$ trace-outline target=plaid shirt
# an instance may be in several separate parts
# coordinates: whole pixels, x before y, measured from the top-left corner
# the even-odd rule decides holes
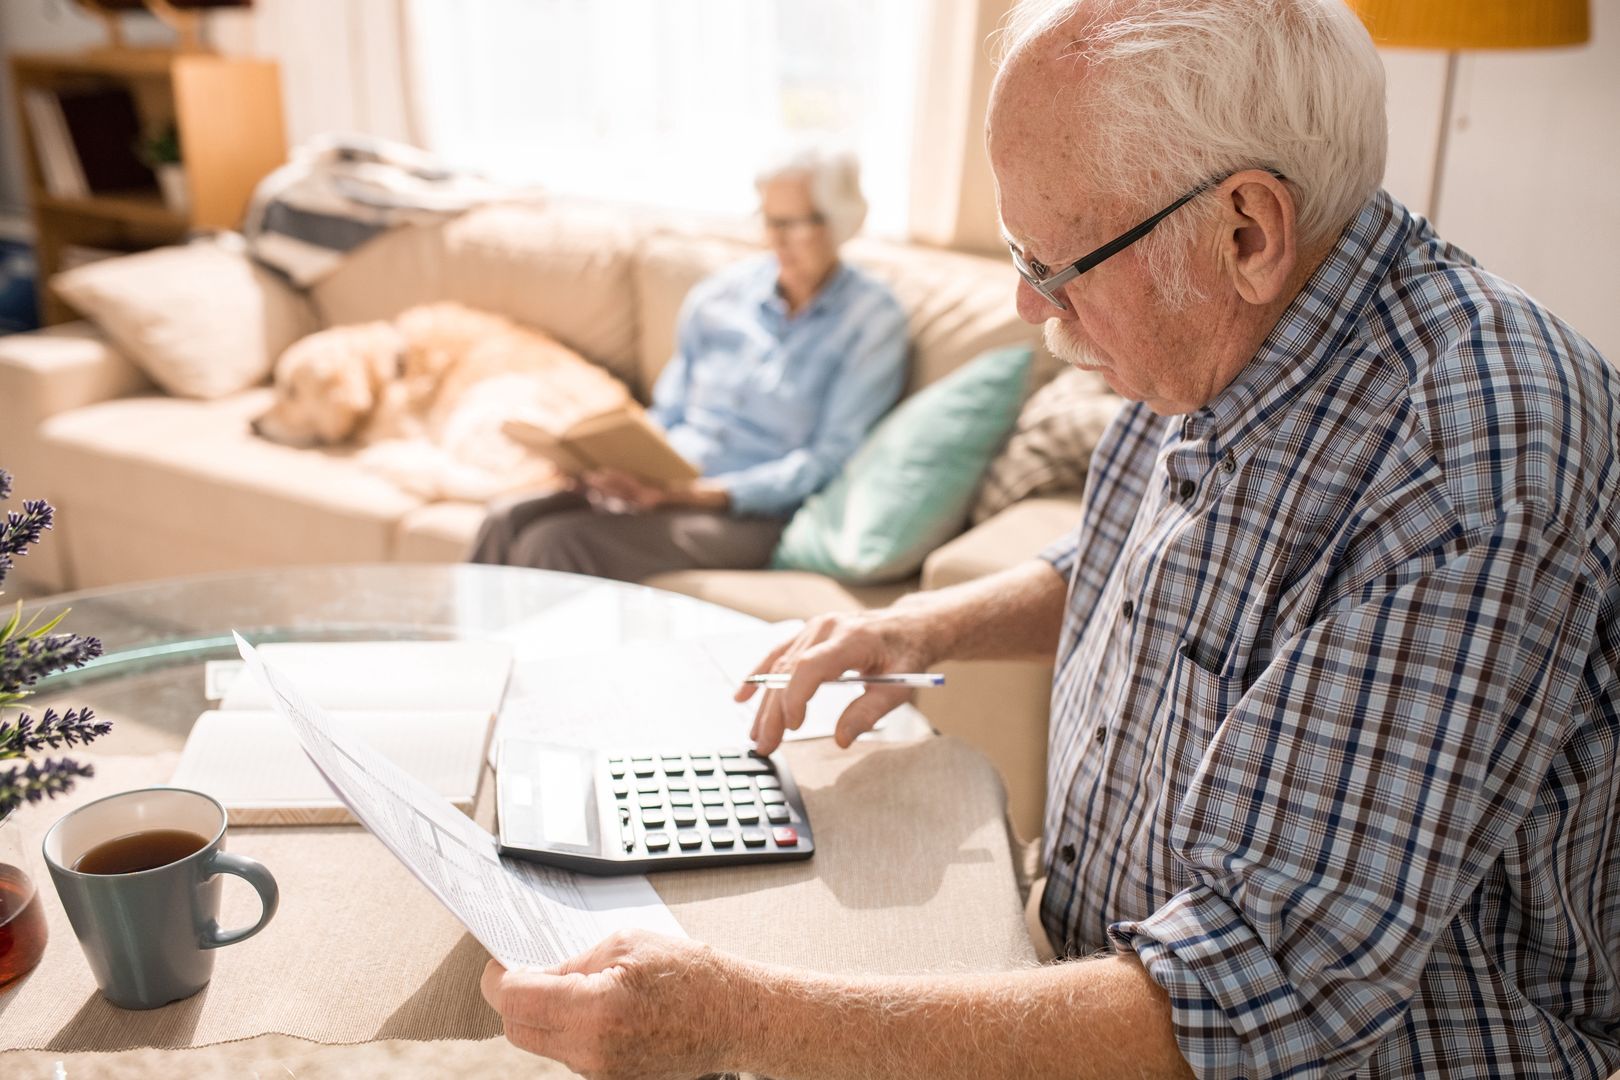
[[[1133,949],[1170,996],[1179,1047],[1200,1077],[1607,1076],[1620,1062],[1620,377],[1580,336],[1380,194],[1370,199],[1239,377],[1196,414],[1170,419],[1127,405],[1095,453],[1080,531],[1044,556],[1073,582],[1053,693],[1043,921],[1059,948],[1076,956],[1106,945]]]

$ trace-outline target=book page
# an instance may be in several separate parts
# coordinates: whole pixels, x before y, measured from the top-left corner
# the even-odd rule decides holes
[[[563,444],[579,458],[598,468],[610,468],[629,473],[648,482],[664,486],[687,483],[700,477],[700,471],[669,444],[661,429],[639,408],[626,408],[590,417],[571,426],[562,437]]]
[[[354,823],[354,819],[304,752],[294,729],[272,710],[205,711],[193,726],[170,784],[207,792],[226,806],[234,825],[302,825]],[[463,712],[332,712],[351,727],[355,735],[467,814],[472,815],[484,768],[485,753],[493,715]]]

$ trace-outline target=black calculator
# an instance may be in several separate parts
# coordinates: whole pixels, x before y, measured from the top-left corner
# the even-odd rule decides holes
[[[501,741],[496,771],[499,850],[506,855],[593,874],[617,874],[807,859],[814,853],[813,833],[799,792],[785,763],[777,756],[762,756],[746,749],[631,751],[607,752],[552,745],[519,737]]]

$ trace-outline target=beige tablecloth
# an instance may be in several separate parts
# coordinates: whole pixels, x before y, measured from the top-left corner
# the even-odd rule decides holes
[[[477,992],[486,952],[368,833],[356,827],[232,829],[228,849],[260,859],[277,875],[282,895],[279,915],[258,937],[220,951],[211,985],[190,999],[148,1012],[121,1011],[101,998],[48,879],[40,881],[52,938],[39,969],[0,998],[0,1051],[39,1050],[45,1054],[0,1054],[0,1074],[50,1076],[39,1067],[63,1055],[134,1048],[186,1048],[254,1038],[221,1063],[257,1053],[279,1062],[308,1051],[297,1043],[255,1038],[275,1034],[320,1043],[491,1038],[501,1030]],[[1003,970],[1035,963],[1013,875],[1001,786],[991,766],[975,752],[946,737],[905,744],[870,743],[842,752],[826,741],[792,745],[788,754],[816,829],[817,853],[810,862],[656,875],[651,880],[691,936],[749,958],[833,972],[915,972]],[[136,758],[99,757],[97,778],[23,822],[34,850],[48,825],[72,806],[113,792],[167,781],[175,754]],[[244,883],[227,881],[222,925],[242,925],[256,918],[257,898]],[[406,1042],[387,1042],[369,1052],[406,1065],[416,1051]],[[109,1059],[84,1058],[101,1063],[80,1075],[149,1075],[116,1069]],[[211,1075],[202,1058],[187,1054],[183,1076]],[[502,1058],[505,1044],[485,1044],[466,1055]],[[153,1056],[135,1052],[117,1059],[133,1070]],[[478,817],[489,822],[487,797]]]

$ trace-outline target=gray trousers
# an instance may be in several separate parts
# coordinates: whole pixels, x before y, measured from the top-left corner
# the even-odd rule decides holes
[[[690,569],[756,569],[766,565],[787,522],[782,518],[736,517],[726,512],[690,509],[657,510],[645,513],[610,513],[593,509],[581,493],[567,491],[538,496],[522,496],[491,505],[469,557],[469,562],[559,570],[637,583],[661,572]]]

